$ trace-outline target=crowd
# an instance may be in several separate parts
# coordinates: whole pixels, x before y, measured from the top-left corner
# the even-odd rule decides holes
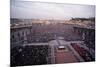
[[[47,59],[46,58],[48,55],[48,46],[47,45],[43,46],[45,45],[33,46],[34,45],[30,46],[18,46],[12,49],[11,50],[11,66],[17,66],[30,65],[36,65],[47,64]]]

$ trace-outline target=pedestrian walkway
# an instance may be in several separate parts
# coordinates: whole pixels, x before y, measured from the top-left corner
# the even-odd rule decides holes
[[[83,59],[78,53],[70,44],[73,43],[82,43],[84,41],[68,41],[68,42],[63,39],[58,39],[60,38],[55,35],[55,40],[49,42],[49,44],[51,47],[51,54],[53,58],[52,59],[53,64],[55,61],[56,63],[55,59],[56,61],[55,56],[56,58],[55,53],[56,55],[55,50],[57,51],[57,47],[60,46],[68,46],[66,47],[71,48],[69,49],[72,50],[67,52],[72,52],[73,53],[73,57],[74,55],[78,60],[79,62],[83,62],[84,60]],[[56,47],[56,48],[55,49],[55,47]],[[58,56],[58,55],[57,54],[57,56]]]

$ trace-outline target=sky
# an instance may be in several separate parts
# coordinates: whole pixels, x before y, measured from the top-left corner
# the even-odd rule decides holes
[[[95,17],[95,6],[93,5],[82,5],[74,4],[60,3],[51,3],[41,2],[27,1],[17,1],[11,0],[10,10],[10,14],[11,18],[16,18],[31,19],[61,19],[59,20],[65,19],[69,19],[73,17],[73,18],[77,17],[80,18],[84,18]]]

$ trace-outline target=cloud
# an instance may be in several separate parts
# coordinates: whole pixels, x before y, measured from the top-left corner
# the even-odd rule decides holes
[[[50,3],[35,2],[27,1],[15,1],[11,2],[11,18],[34,18],[39,19],[37,18],[42,19],[40,18],[45,19],[52,19],[50,18],[55,19],[67,19],[73,17],[94,17],[95,15],[95,6],[91,5],[78,5],[68,4],[64,4]]]

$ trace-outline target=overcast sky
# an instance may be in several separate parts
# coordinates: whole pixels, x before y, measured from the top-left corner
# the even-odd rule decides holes
[[[51,3],[38,2],[28,1],[14,1],[12,0],[11,3],[11,11],[10,15],[11,13],[11,18],[19,18],[30,19],[34,18],[32,19],[68,19],[74,17],[81,17],[79,18],[84,17],[82,18],[94,17],[95,15],[95,6],[93,5],[82,5],[68,4]]]

